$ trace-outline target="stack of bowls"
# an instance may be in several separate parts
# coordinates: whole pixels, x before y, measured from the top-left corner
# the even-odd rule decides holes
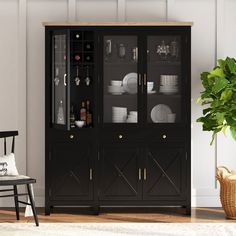
[[[178,92],[178,75],[161,75],[160,78],[160,93],[167,94],[167,95],[174,94]]]
[[[116,80],[111,80],[111,85],[108,86],[108,92],[114,95],[120,95],[125,92],[124,91],[122,84],[122,81]]]
[[[130,111],[127,118],[126,122],[129,123],[137,123],[138,113],[137,111]]]
[[[154,82],[147,82],[147,92],[149,93],[153,90],[154,84]]]
[[[127,108],[125,107],[112,107],[112,122],[115,123],[125,123],[127,118]]]

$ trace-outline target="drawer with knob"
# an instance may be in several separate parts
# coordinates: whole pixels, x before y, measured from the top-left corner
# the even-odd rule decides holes
[[[132,141],[136,141],[141,140],[141,136],[142,137],[139,131],[137,130],[124,130],[120,129],[122,130],[103,131],[102,134],[102,140],[112,142],[116,142],[120,143],[121,142]]]
[[[160,143],[167,142],[182,142],[186,139],[186,135],[187,135],[184,129],[179,129],[175,128],[177,129],[154,129],[151,131],[147,131],[145,136],[148,140],[156,142],[162,142]]]
[[[91,129],[86,129],[87,132],[79,130],[79,131],[74,130],[66,131],[55,131],[49,135],[51,138],[53,140],[57,142],[65,142],[67,143],[84,141],[89,140],[87,141],[91,140],[91,136],[92,138],[94,134],[89,130]]]

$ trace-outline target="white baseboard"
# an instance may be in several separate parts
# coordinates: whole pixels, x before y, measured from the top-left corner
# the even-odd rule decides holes
[[[192,189],[192,207],[221,207],[220,199],[219,194],[219,189],[216,189],[205,188],[201,189]]]

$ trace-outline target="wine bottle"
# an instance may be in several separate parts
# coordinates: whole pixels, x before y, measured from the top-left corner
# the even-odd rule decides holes
[[[76,55],[74,57],[75,61],[79,61],[81,58],[82,57],[78,54],[74,54]]]
[[[86,113],[85,102],[82,102],[82,105],[80,111],[80,120],[82,120],[86,122]]]
[[[92,51],[93,49],[93,44],[89,42],[88,42],[84,44],[84,50],[87,51]]]
[[[92,58],[90,55],[86,55],[85,58],[86,63],[87,62],[91,62]]]
[[[57,115],[57,124],[61,124],[64,125],[65,123],[64,115],[63,102],[61,99],[60,102]]]
[[[72,104],[70,114],[70,124],[71,128],[75,128],[75,118],[74,107]]]
[[[92,113],[90,109],[90,103],[88,99],[86,102],[87,107],[86,112],[86,125],[87,127],[91,127],[92,125]]]

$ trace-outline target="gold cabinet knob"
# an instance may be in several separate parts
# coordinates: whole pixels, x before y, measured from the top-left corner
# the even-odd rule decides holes
[[[69,137],[71,138],[69,139],[73,139],[74,137],[74,135],[72,133]]]
[[[168,138],[167,137],[167,135],[163,134],[162,137],[164,139]]]
[[[124,136],[120,134],[119,136],[118,134],[119,139],[122,139],[123,137]]]

